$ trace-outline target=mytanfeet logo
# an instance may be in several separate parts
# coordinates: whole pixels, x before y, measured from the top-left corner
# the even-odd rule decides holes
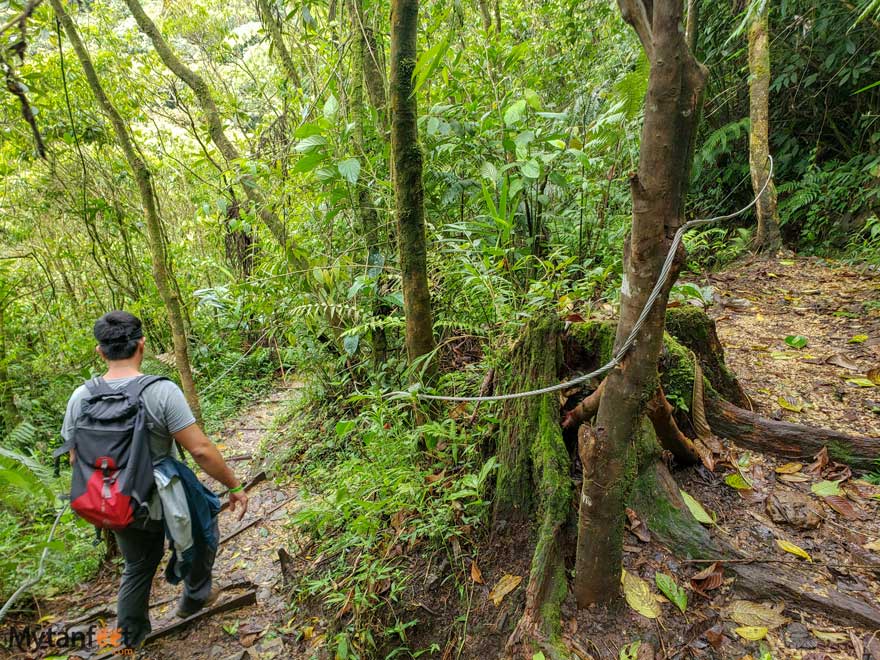
[[[120,628],[92,625],[85,629],[79,627],[67,629],[55,626],[34,626],[28,625],[14,626],[8,628],[0,644],[0,648],[13,652],[31,653],[36,651],[65,653],[75,650],[88,650],[103,653],[111,652],[118,656],[134,655],[134,651],[127,646],[125,629]]]

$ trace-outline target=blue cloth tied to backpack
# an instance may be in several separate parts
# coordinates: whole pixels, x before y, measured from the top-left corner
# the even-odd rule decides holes
[[[200,552],[215,552],[220,542],[213,522],[220,510],[220,501],[217,495],[203,484],[188,466],[172,457],[165,457],[153,466],[160,499],[164,512],[189,513],[189,524],[172,521],[164,514],[166,536],[169,540],[172,550],[172,555],[165,570],[166,580],[172,584],[178,584],[187,576],[194,561]],[[181,487],[161,487],[160,482],[174,484],[175,478]],[[179,500],[183,497],[185,502]]]

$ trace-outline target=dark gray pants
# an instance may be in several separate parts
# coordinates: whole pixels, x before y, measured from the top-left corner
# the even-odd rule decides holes
[[[114,532],[124,560],[124,568],[119,589],[117,607],[117,626],[124,632],[127,646],[138,647],[151,630],[149,615],[149,598],[153,578],[164,553],[164,527],[161,521],[151,521],[145,525],[138,527],[133,526]],[[206,550],[198,552],[189,573],[184,580],[184,587],[181,603],[186,609],[195,609],[203,603],[211,591],[212,575],[215,553]],[[214,519],[215,530],[218,522]]]

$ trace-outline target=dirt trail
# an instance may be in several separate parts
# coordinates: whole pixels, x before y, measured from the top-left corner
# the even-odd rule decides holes
[[[271,480],[264,480],[249,489],[249,510],[240,523],[235,513],[221,512],[219,519],[221,544],[215,564],[214,583],[217,587],[234,586],[223,590],[215,606],[226,602],[251,590],[256,591],[256,604],[209,616],[178,631],[149,643],[137,657],[152,660],[204,659],[208,660],[288,658],[283,639],[278,630],[284,623],[285,599],[282,591],[277,552],[285,518],[297,504],[297,491],[277,487]],[[257,457],[260,446],[280,405],[297,396],[298,385],[277,389],[230,421],[218,435],[218,447],[245,483],[265,468]],[[58,622],[69,621],[82,612],[108,602],[113,610],[118,577],[114,574],[101,576],[82,585],[71,601],[80,605],[59,616]],[[167,553],[154,580],[151,598],[151,619],[154,632],[178,621],[174,614],[181,587],[166,583],[163,574]],[[216,492],[223,492],[224,487],[197,470],[204,482]],[[254,524],[227,540],[222,540],[256,520]],[[95,655],[70,656],[96,658],[101,656]],[[113,626],[112,617],[106,625]],[[71,602],[69,595],[64,601]]]

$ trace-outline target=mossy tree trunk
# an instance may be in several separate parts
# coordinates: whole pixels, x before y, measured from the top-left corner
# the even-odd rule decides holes
[[[373,31],[366,21],[362,0],[348,0],[347,5],[351,22],[351,32],[353,60],[353,79],[350,95],[350,104],[355,124],[354,136],[357,150],[374,166],[382,161],[382,142],[386,141],[387,115],[384,88],[384,78],[379,67],[378,51]],[[381,290],[385,281],[383,268],[386,259],[382,249],[386,242],[375,200],[371,193],[375,186],[366,179],[368,169],[362,168],[357,183],[358,214],[366,243],[367,276],[374,272],[373,316],[378,319],[387,317],[391,310],[381,299]],[[380,326],[371,330],[372,356],[374,366],[379,367],[387,360],[387,336],[384,328]],[[370,123],[370,113],[364,93],[365,85],[369,100],[379,119],[381,142],[364,130]]]
[[[135,178],[143,207],[153,274],[157,288],[164,304],[171,329],[175,361],[184,394],[197,420],[201,421],[201,411],[188,354],[188,345],[185,325],[170,258],[166,250],[165,238],[152,181],[152,174],[129,134],[127,125],[104,91],[89,54],[77,31],[75,24],[65,9],[61,0],[50,0],[51,5],[69,40],[79,60],[90,88],[104,114],[108,117],[116,137]]]
[[[500,465],[497,477],[494,507],[495,531],[499,534],[534,519],[535,546],[526,593],[525,611],[509,643],[510,648],[526,645],[526,652],[537,639],[546,653],[552,656],[560,635],[560,606],[568,591],[563,553],[565,524],[570,518],[572,489],[571,462],[559,422],[559,406],[555,393],[510,400],[503,405],[499,430],[498,457]],[[520,392],[544,386],[559,379],[562,362],[561,324],[555,320],[545,319],[529,325],[512,353],[507,373],[501,377],[500,392]]]
[[[413,75],[417,59],[418,0],[391,0],[391,77],[390,88],[392,157],[399,253],[406,323],[405,342],[410,364],[433,352],[435,347],[431,304],[427,273],[427,250],[422,172],[423,158],[418,137],[417,106]],[[435,360],[431,360],[424,370],[429,376],[433,373]]]
[[[756,14],[749,28],[748,41],[750,121],[749,160],[753,190],[758,200],[756,205],[757,223],[755,245],[759,250],[776,251],[781,247],[776,187],[770,176],[769,153],[769,102],[771,74],[768,17],[770,0],[760,0]],[[759,195],[766,182],[766,189]]]
[[[208,127],[211,140],[223,156],[229,166],[237,171],[247,198],[253,204],[258,215],[296,267],[300,269],[308,267],[307,260],[296,253],[295,245],[292,244],[283,220],[272,210],[257,183],[251,175],[239,170],[242,160],[239,151],[226,134],[219,111],[207,82],[181,61],[165,41],[158,28],[146,13],[138,0],[124,0],[142,33],[150,38],[159,57],[168,68],[193,91],[201,107]]]
[[[682,222],[683,203],[691,166],[692,150],[707,71],[694,58],[684,39],[681,0],[618,0],[624,17],[635,29],[651,64],[638,171],[630,180],[633,203],[632,229],[624,251],[624,274],[615,349],[623,343],[641,313],[658,277],[673,235]],[[581,494],[574,593],[580,606],[610,601],[619,597],[625,511],[636,472],[633,440],[642,423],[647,404],[657,391],[657,364],[663,337],[664,315],[671,277],[622,365],[608,374],[596,419],[595,440],[581,450],[591,465],[584,475]]]

